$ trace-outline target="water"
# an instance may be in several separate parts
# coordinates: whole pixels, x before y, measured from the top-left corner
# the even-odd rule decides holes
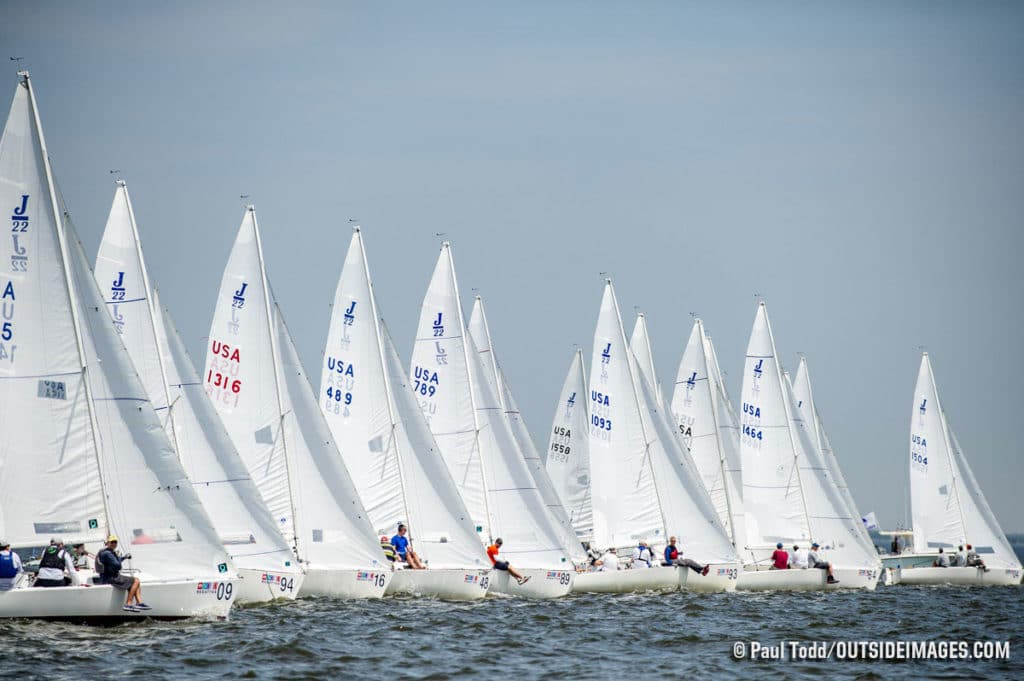
[[[389,599],[373,602],[339,602],[308,600],[234,610],[230,622],[149,623],[102,628],[39,622],[0,622],[0,667],[8,678],[58,673],[91,679],[130,676],[148,679],[194,678],[311,679],[495,677],[510,679],[563,678],[654,677],[663,669],[671,676],[781,674],[788,678],[820,679],[833,677],[888,678],[1024,678],[1024,587],[974,588],[879,587],[876,592],[623,595],[578,595],[555,601],[534,602],[496,597],[469,604],[413,599]],[[731,655],[735,641],[774,643],[790,639],[851,641],[917,639],[1010,641],[1010,661],[735,661]]]

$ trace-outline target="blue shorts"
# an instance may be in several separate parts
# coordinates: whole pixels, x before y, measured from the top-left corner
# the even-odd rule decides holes
[[[499,570],[507,571],[509,568],[509,563],[505,561],[495,561],[493,568]]]

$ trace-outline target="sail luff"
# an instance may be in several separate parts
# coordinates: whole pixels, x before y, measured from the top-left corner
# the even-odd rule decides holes
[[[960,520],[962,535],[965,539],[969,536],[967,523],[964,513],[959,491],[958,478],[957,474],[959,470],[953,458],[953,454],[950,440],[948,423],[942,405],[928,353],[923,354],[923,360],[927,366],[927,370],[941,425],[946,454],[951,476],[951,481]]]
[[[712,386],[711,381],[718,381],[717,376],[712,372],[709,357],[708,341],[701,321],[698,317],[695,322],[698,328],[704,363],[705,374],[709,383],[709,392],[711,399],[711,410],[716,443],[719,455],[719,460],[727,511],[727,526],[730,540],[735,548],[740,549],[736,540],[735,516],[733,512],[733,503],[727,477],[725,452],[721,432],[716,392],[717,386]]]
[[[110,521],[109,502],[106,490],[99,450],[100,445],[99,430],[90,380],[87,375],[88,371],[74,282],[69,268],[70,256],[64,225],[63,213],[60,209],[53,175],[34,92],[28,71],[22,71],[18,73],[23,77],[23,82],[28,94],[47,184],[47,189],[60,251],[65,289],[68,296],[80,368],[93,441],[93,450],[97,467],[100,472],[98,477],[101,491],[105,523],[109,534],[113,531]]]
[[[296,511],[294,481],[291,458],[288,453],[287,438],[284,420],[285,412],[281,386],[280,368],[280,356],[277,343],[277,330],[274,323],[275,318],[272,312],[272,298],[267,276],[260,232],[253,205],[249,205],[247,209],[252,221],[265,309],[273,369],[275,392],[277,400],[279,429],[284,457],[292,525],[293,543],[292,547],[297,559],[301,563],[303,558],[299,551],[299,542],[300,530],[297,525],[298,515]]]

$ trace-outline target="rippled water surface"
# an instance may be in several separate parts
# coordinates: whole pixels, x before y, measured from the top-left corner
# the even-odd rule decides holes
[[[390,599],[374,602],[338,602],[311,600],[234,610],[230,622],[147,623],[104,628],[37,622],[0,622],[0,667],[8,678],[58,673],[74,678],[239,678],[272,679],[365,677],[432,678],[501,676],[506,679],[562,678],[656,677],[661,669],[671,677],[777,674],[782,678],[964,678],[977,675],[990,678],[1024,678],[1024,587],[964,588],[879,587],[878,591],[792,594],[757,594],[577,595],[556,601],[532,602],[498,597],[467,604],[411,599]],[[1011,642],[1009,661],[752,661],[732,658],[736,641],[771,643],[794,639],[820,640],[989,639]]]

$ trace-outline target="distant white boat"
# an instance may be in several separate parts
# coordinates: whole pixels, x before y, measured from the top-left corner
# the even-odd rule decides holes
[[[552,598],[569,593],[575,573],[570,554],[562,539],[562,531],[552,520],[525,460],[521,454],[497,394],[485,378],[485,367],[465,325],[450,246],[444,242],[423,302],[412,357],[411,384],[442,454],[475,523],[478,534],[485,543],[500,537],[505,541],[501,556],[531,579],[520,586],[503,571],[492,570],[490,591],[532,598]]]
[[[525,462],[553,523],[560,529],[562,540],[575,564],[584,564],[587,560],[587,556],[540,457],[497,358],[482,298],[476,296],[468,325],[468,329],[482,361],[486,380],[498,396],[500,405],[508,421],[520,453]]]
[[[857,588],[874,589],[880,575],[880,562],[874,551],[868,551],[860,539],[860,518],[850,516],[834,483],[826,474],[825,466],[806,426],[800,418],[789,379],[782,372],[764,302],[758,306],[748,346],[743,380],[741,446],[743,497],[747,523],[747,549],[757,566],[766,567],[777,542],[781,542],[787,551],[795,544],[807,549],[813,539],[822,545],[821,558],[831,563],[839,583],[827,588]],[[765,569],[757,572],[744,571],[737,589],[787,588],[804,589],[811,573],[818,588],[826,588],[825,570],[788,570],[770,571]]]
[[[900,567],[891,570],[892,582],[897,584],[1016,585],[1022,581],[1022,566],[989,506],[949,423],[940,401],[929,356],[926,351],[922,357],[912,408],[909,450],[910,485],[913,534],[913,552],[899,556]],[[936,558],[939,547],[950,555],[970,543],[988,571],[975,567],[943,567],[913,566],[924,554]]]
[[[559,497],[580,542],[592,543],[593,538],[593,517],[591,499],[589,443],[589,414],[587,410],[588,398],[585,369],[582,350],[576,349],[556,407],[546,455],[545,467],[554,488]]]
[[[119,180],[96,261],[95,280],[107,298],[106,305],[137,372],[194,487],[241,577],[235,596],[237,603],[252,603],[296,598],[305,576],[279,531],[207,396],[168,312],[161,309],[156,290],[151,284],[127,187]]]
[[[324,356],[319,398],[320,406],[377,533],[390,537],[401,522],[407,524],[413,548],[430,569],[404,569],[395,571],[387,593],[406,593],[437,598],[467,600],[483,598],[488,591],[490,563],[476,535],[473,523],[425,421],[391,339],[379,315],[360,228],[356,227],[339,277]]]
[[[351,598],[377,598],[384,594],[392,573],[328,428],[267,279],[260,233],[253,206],[247,207],[221,281],[207,347],[206,367],[202,380],[233,441],[282,532],[307,573],[300,595]]]
[[[640,539],[648,541],[658,558],[670,535],[677,535],[685,556],[712,566],[708,577],[673,567],[649,568],[664,575],[662,587],[671,589],[674,571],[677,587],[684,579],[687,588],[726,590],[734,589],[740,561],[691,462],[683,451],[665,414],[659,410],[650,383],[642,376],[626,340],[611,280],[606,281],[595,333],[588,399],[590,417],[589,440],[594,543],[599,549],[615,548],[632,550]],[[581,580],[579,590],[589,582],[599,578],[591,577]]]
[[[110,533],[119,535],[122,548],[132,556],[125,561],[124,573],[140,578],[146,611],[124,611],[125,593],[107,585],[91,585],[91,574],[74,573],[81,586],[0,590],[0,617],[101,621],[143,618],[227,617],[239,578],[175,453],[115,329],[55,182],[28,72],[22,72],[0,144],[0,206],[11,211],[11,231],[0,242],[0,448],[3,473],[0,477],[0,534],[15,548],[40,547],[56,534],[70,542],[84,542],[95,551]]]

